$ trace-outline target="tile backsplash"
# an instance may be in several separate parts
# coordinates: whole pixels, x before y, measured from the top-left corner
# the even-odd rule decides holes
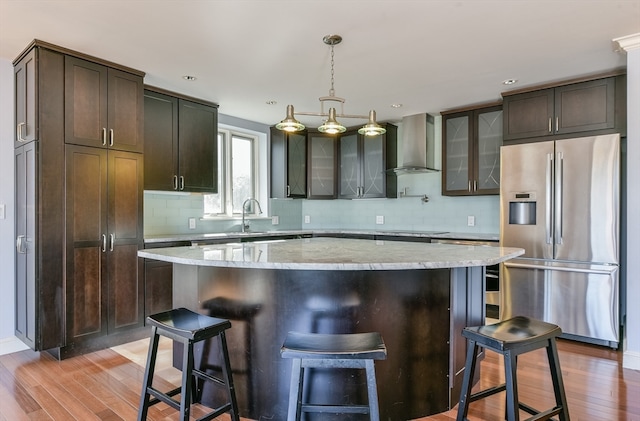
[[[251,229],[257,231],[311,229],[341,229],[438,231],[478,233],[499,233],[499,196],[449,197],[440,195],[441,173],[400,175],[398,179],[399,190],[403,192],[403,196],[395,199],[332,200],[290,200],[270,199],[268,209],[263,218],[251,219]],[[144,235],[178,234],[240,231],[241,219],[202,219],[203,207],[203,195],[197,194],[146,191],[144,195]],[[196,229],[189,229],[189,218],[196,218]],[[475,226],[468,226],[468,216],[474,216]],[[278,225],[272,225],[272,216],[278,216]],[[422,195],[428,195],[428,202],[422,202]],[[380,215],[384,224],[375,223]]]

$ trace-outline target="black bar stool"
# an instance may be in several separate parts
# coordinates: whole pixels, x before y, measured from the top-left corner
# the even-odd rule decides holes
[[[506,420],[511,421],[519,421],[519,410],[521,409],[534,416],[526,420],[547,420],[558,414],[560,421],[570,421],[569,415],[557,350],[556,339],[563,331],[556,325],[521,316],[518,316],[492,325],[463,328],[462,334],[468,341],[468,346],[466,364],[457,416],[457,421],[462,421],[466,420],[470,403],[506,390]],[[541,348],[546,348],[554,390],[556,403],[555,407],[542,412],[535,409],[519,401],[516,376],[518,355]],[[506,380],[504,384],[471,394],[472,384],[479,346],[503,355],[504,359]]]
[[[225,336],[225,330],[230,328],[231,324],[228,320],[215,318],[199,314],[184,308],[178,308],[147,317],[147,323],[152,326],[152,333],[143,382],[143,386],[138,415],[138,421],[146,420],[149,407],[158,403],[163,402],[180,411],[182,421],[188,421],[195,391],[193,390],[196,377],[225,387],[230,400],[212,412],[198,419],[198,421],[211,420],[227,411],[231,416],[232,421],[239,421],[238,411]],[[160,334],[183,344],[182,383],[180,387],[167,392],[161,392],[152,387],[156,360],[158,344]],[[223,360],[222,369],[222,378],[212,376],[194,367],[194,358],[193,345],[198,342],[218,336]],[[182,394],[179,402],[171,397],[178,394]]]
[[[366,333],[340,334],[324,334],[289,332],[281,349],[281,357],[293,359],[289,394],[288,421],[300,421],[302,412],[341,414],[346,413],[369,414],[371,421],[379,421],[379,412],[374,360],[381,360],[386,359],[386,347],[380,334],[376,332]],[[343,404],[329,405],[322,405],[302,402],[303,385],[305,368],[358,368],[366,370],[368,398],[368,405]]]

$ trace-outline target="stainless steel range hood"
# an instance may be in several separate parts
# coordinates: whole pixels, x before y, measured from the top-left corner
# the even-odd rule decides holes
[[[434,116],[424,113],[403,117],[402,121],[400,141],[401,145],[401,159],[398,167],[390,170],[398,174],[436,172],[440,169],[436,169],[435,124]]]

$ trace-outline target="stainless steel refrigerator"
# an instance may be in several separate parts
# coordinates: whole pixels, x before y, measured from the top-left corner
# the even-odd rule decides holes
[[[502,246],[524,247],[526,254],[502,264],[500,282],[500,319],[523,315],[560,325],[566,338],[618,348],[620,329],[619,300],[619,207],[620,173],[620,135],[608,135],[503,146],[501,152],[500,232]]]

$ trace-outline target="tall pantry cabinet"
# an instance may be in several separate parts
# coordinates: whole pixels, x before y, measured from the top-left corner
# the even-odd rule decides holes
[[[143,73],[36,40],[15,60],[16,149],[16,335],[32,348],[38,350],[51,350],[64,357],[117,340],[117,335],[143,325],[142,267],[137,258],[137,250],[143,246],[142,206],[143,156]]]

